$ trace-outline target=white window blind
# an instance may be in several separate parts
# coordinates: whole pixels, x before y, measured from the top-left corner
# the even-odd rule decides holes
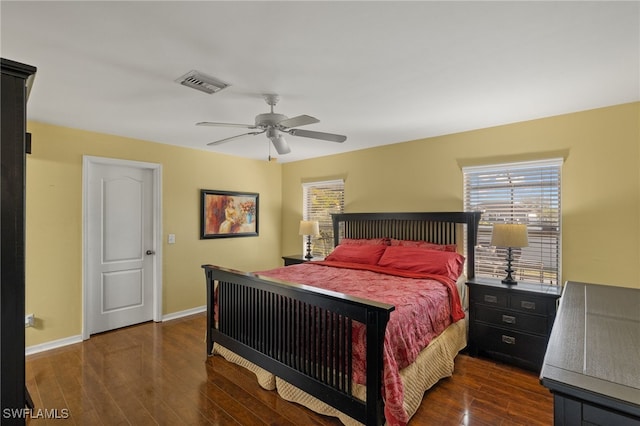
[[[528,247],[513,249],[513,260],[514,278],[519,281],[553,284],[558,285],[560,277],[561,233],[561,159],[463,168],[464,180],[464,211],[482,211],[476,249],[476,276],[505,278],[507,248],[490,247],[492,225],[496,223],[525,223],[528,229]]]
[[[319,222],[320,236],[312,237],[312,254],[317,257],[324,257],[330,253],[333,248],[333,228],[331,214],[336,213],[342,213],[344,210],[344,180],[332,180],[330,181],[312,182],[303,184],[303,220],[315,220]],[[306,244],[303,242],[303,253],[306,252]]]

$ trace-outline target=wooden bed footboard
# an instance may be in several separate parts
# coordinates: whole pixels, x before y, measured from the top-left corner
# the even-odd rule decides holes
[[[380,425],[385,423],[382,393],[383,349],[385,331],[390,313],[395,309],[392,305],[366,300],[308,286],[290,283],[211,265],[204,265],[207,289],[207,354],[211,356],[214,343],[217,343],[366,425]],[[367,387],[366,402],[352,396],[352,327],[354,320],[366,326]]]

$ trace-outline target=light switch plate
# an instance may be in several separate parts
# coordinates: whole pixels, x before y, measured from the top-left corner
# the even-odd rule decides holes
[[[175,244],[175,234],[168,234],[168,244]]]

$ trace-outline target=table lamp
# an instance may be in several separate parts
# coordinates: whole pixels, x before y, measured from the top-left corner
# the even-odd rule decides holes
[[[518,248],[527,247],[528,243],[527,226],[524,224],[494,224],[493,227],[491,242],[491,246],[502,247],[507,248],[507,267],[504,271],[508,274],[501,282],[505,284],[514,285],[518,283],[512,276],[513,271],[512,266],[513,257],[512,256],[512,248]]]
[[[299,235],[307,235],[307,252],[304,259],[310,260],[314,257],[311,253],[311,237],[319,235],[319,221],[309,221],[301,220],[299,228]]]

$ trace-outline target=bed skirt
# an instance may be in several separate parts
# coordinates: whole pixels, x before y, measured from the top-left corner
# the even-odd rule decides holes
[[[404,397],[403,406],[409,418],[417,411],[422,401],[424,393],[442,378],[449,377],[453,374],[455,356],[467,345],[467,320],[463,319],[451,325],[420,352],[416,361],[399,372],[404,386]],[[323,402],[230,351],[218,344],[214,344],[213,354],[218,354],[222,356],[228,361],[239,365],[255,373],[260,386],[267,390],[276,390],[283,399],[300,404],[320,414],[336,417],[340,419],[342,423],[348,426],[362,424]],[[355,384],[353,392],[354,396],[364,400],[366,393],[365,386]]]

